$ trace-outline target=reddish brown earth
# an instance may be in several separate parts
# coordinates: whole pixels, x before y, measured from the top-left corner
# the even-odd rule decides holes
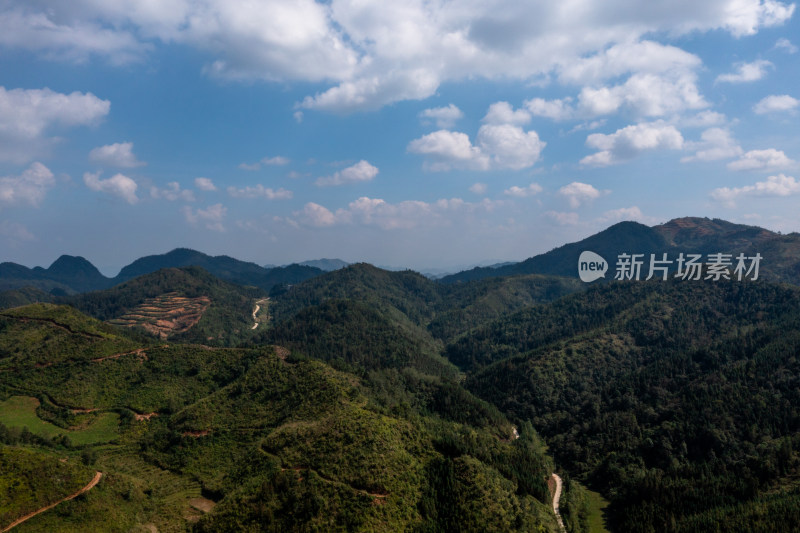
[[[150,298],[124,315],[108,321],[112,324],[129,327],[138,326],[163,339],[187,331],[199,322],[205,312],[211,304],[211,300],[207,297],[187,298],[174,293],[167,293],[154,298]]]

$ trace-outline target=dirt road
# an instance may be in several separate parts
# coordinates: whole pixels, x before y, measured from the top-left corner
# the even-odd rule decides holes
[[[552,476],[556,484],[555,492],[553,498],[553,509],[557,519],[559,525],[562,531],[566,532],[566,529],[559,511],[559,506],[560,498],[562,490],[562,481],[560,477],[555,473],[553,473]]]
[[[0,533],[4,533],[10,530],[20,524],[41,513],[51,509],[63,502],[73,499],[82,494],[92,489],[99,482],[102,477],[102,472],[97,471],[93,479],[85,486],[76,492],[45,507],[41,508],[18,519],[0,531]]]

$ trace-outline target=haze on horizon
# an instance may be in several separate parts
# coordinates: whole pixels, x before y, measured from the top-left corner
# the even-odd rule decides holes
[[[710,0],[706,2],[575,2],[559,5],[543,2],[422,3],[271,1],[72,2],[0,0],[0,261],[47,266],[62,254],[84,256],[109,276],[136,258],[184,247],[255,262],[281,264],[324,257],[419,269],[444,268],[525,258],[591,235],[620,220],[634,220],[651,225],[684,216],[716,217],[784,232],[800,230],[798,161],[800,157],[798,20],[795,3],[767,0]]]

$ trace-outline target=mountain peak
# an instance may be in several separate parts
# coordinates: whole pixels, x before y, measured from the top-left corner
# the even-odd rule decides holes
[[[84,275],[103,276],[93,264],[83,257],[79,256],[62,255],[45,270],[51,275],[60,275],[58,276],[68,275],[73,276],[79,273]]]

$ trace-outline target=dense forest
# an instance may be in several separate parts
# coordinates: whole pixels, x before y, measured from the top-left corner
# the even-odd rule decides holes
[[[390,272],[359,263],[270,293],[222,281],[198,267],[159,270],[100,292],[48,298],[56,301],[0,310],[0,439],[10,473],[2,477],[18,496],[2,509],[8,519],[61,496],[95,470],[105,472],[97,488],[25,523],[31,531],[127,530],[200,531],[559,531],[552,505],[555,471],[564,479],[560,507],[566,531],[790,531],[798,521],[800,462],[800,288],[766,282],[609,282],[588,286],[571,279],[531,274],[441,284],[410,271]],[[158,301],[171,294],[179,302],[201,302],[195,322],[167,337],[119,318],[152,314]],[[44,471],[56,476],[62,468],[66,484],[41,488],[29,481]],[[27,288],[3,295],[10,306],[44,294]],[[610,502],[603,521],[601,495]]]

